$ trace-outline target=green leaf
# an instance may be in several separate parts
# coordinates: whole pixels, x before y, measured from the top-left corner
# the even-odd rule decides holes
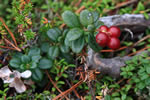
[[[69,51],[69,46],[67,46],[64,44],[63,43],[60,47],[61,52],[66,53],[70,52]]]
[[[143,89],[145,86],[146,85],[142,82],[141,81],[138,85],[137,83],[137,87],[140,89]]]
[[[110,95],[106,95],[104,98],[104,100],[111,100],[111,96]]]
[[[92,13],[88,10],[83,10],[82,12],[81,10],[80,17],[80,21],[83,26],[87,26],[93,23],[94,21],[94,19]]]
[[[36,56],[32,56],[32,61],[34,62],[38,62],[40,60],[41,56],[39,55],[34,55]]]
[[[29,50],[29,51],[28,55],[31,56],[40,55],[40,49],[36,47],[32,48]]]
[[[21,61],[24,63],[29,63],[30,61],[30,57],[26,55],[24,55],[21,57]]]
[[[95,22],[99,19],[99,13],[97,11],[93,11],[91,12],[94,19],[94,23]]]
[[[48,54],[51,59],[55,59],[59,54],[59,48],[56,46],[51,46],[49,49]]]
[[[57,28],[51,28],[53,29],[49,29],[47,32],[48,37],[52,40],[55,41],[57,41],[58,37],[61,35],[61,31]]]
[[[65,84],[65,82],[63,81],[58,81],[57,84]]]
[[[43,77],[43,74],[40,69],[37,68],[33,70],[32,73],[32,79],[35,81],[41,81]]]
[[[71,43],[68,38],[65,38],[64,43],[66,46],[71,46]]]
[[[19,68],[20,64],[21,64],[21,60],[17,58],[12,58],[14,59],[11,59],[9,63],[11,67],[15,68]]]
[[[145,84],[148,85],[150,84],[150,78],[149,78],[145,80]]]
[[[142,79],[140,80],[144,80],[148,78],[150,76],[148,74],[144,73],[143,74],[140,78]]]
[[[126,94],[124,94],[121,96],[121,100],[126,100],[126,96],[127,98]]]
[[[112,95],[114,97],[119,96],[121,95],[117,92],[114,92]]]
[[[50,47],[49,43],[45,42],[47,43],[42,43],[41,47],[41,51],[45,53],[48,52],[49,47]]]
[[[76,39],[80,38],[83,34],[83,30],[82,30],[79,28],[74,28],[70,30],[67,34],[66,38],[70,41],[76,40]]]
[[[72,41],[71,49],[72,47],[73,52],[77,53],[81,52],[82,48],[83,49],[85,42],[84,38],[82,37],[74,41]]]
[[[88,31],[94,31],[95,27],[94,25],[88,25],[87,27]]]
[[[52,60],[44,58],[40,60],[39,64],[39,68],[42,69],[48,69],[52,67],[53,65],[53,64]]]
[[[146,69],[146,71],[149,75],[150,73],[150,66],[147,66]]]
[[[37,63],[36,62],[32,62],[30,69],[35,69],[37,67]]]
[[[79,27],[80,25],[80,23],[77,16],[72,12],[70,11],[66,11],[62,14],[62,18],[65,24],[67,24],[67,26],[72,27]]]
[[[89,34],[88,37],[88,43],[91,48],[96,52],[98,52],[103,48],[99,46],[96,42],[95,38],[93,34]]]
[[[94,23],[95,28],[97,29],[102,25],[104,25],[104,23],[98,20]]]
[[[139,2],[137,8],[138,12],[139,11],[145,10],[145,8],[143,4],[141,3],[143,2]]]

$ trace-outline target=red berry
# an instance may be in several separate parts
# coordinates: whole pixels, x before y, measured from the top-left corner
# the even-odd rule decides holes
[[[108,47],[114,50],[118,49],[120,46],[120,40],[119,39],[115,37],[111,37],[108,43]]]
[[[96,41],[100,46],[105,47],[107,44],[109,40],[109,38],[107,34],[103,32],[99,32],[96,36]]]
[[[101,25],[103,26],[100,26],[98,30],[101,32],[107,32],[109,28],[105,25]]]
[[[112,37],[118,37],[116,38],[120,37],[120,33],[121,35],[120,31],[121,32],[119,28],[115,26],[111,26],[108,30],[109,35]]]

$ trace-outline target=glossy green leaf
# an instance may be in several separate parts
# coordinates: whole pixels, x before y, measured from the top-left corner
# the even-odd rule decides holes
[[[43,77],[43,74],[40,69],[37,68],[32,71],[32,76],[31,76],[34,81],[41,81]]]
[[[26,64],[21,64],[19,68],[20,68],[22,72],[28,69],[26,69]]]
[[[40,55],[34,55],[36,56],[32,56],[32,61],[35,62],[39,62],[39,61],[41,57]]]
[[[89,34],[88,37],[88,43],[91,49],[92,48],[95,52],[98,52],[103,48],[99,46],[96,42],[95,38],[93,34]]]
[[[99,13],[97,11],[93,11],[91,12],[94,19],[94,23],[95,22],[99,19]]]
[[[145,84],[148,85],[150,84],[150,78],[148,78],[145,80]]]
[[[106,95],[104,99],[105,100],[111,100],[111,96],[110,95]]]
[[[15,68],[19,68],[20,64],[21,64],[21,60],[17,58],[12,58],[14,59],[11,59],[9,63],[11,67]]]
[[[37,63],[36,62],[32,62],[32,65],[31,63],[30,69],[34,69],[37,68]]]
[[[65,38],[64,43],[66,46],[71,46],[71,43],[68,38]]]
[[[80,25],[79,19],[78,18],[73,12],[69,11],[65,11],[62,15],[62,18],[65,24],[67,24],[67,26],[72,27],[79,27]]]
[[[30,57],[27,55],[23,55],[21,58],[22,63],[29,63],[30,61]]]
[[[95,27],[94,25],[88,25],[87,27],[88,31],[94,31]]]
[[[48,37],[52,40],[55,41],[57,41],[58,37],[61,35],[61,31],[57,28],[51,28],[53,29],[49,29],[47,32]]]
[[[146,71],[149,75],[150,73],[150,66],[147,66],[146,69]]]
[[[137,86],[139,89],[143,89],[145,86],[144,82],[139,82],[141,83],[137,84]]]
[[[76,39],[80,38],[83,34],[83,30],[82,30],[79,28],[74,28],[70,30],[67,34],[66,38],[70,41],[76,40]]]
[[[40,49],[36,47],[32,48],[29,50],[29,51],[28,55],[31,56],[40,55]]]
[[[81,10],[80,17],[80,21],[83,26],[87,26],[93,23],[94,23],[94,19],[92,13],[88,10],[83,10],[82,12]]]
[[[72,43],[71,47],[73,52],[77,53],[81,52],[82,48],[83,49],[85,42],[84,38],[82,37],[74,41],[72,41]]]
[[[55,59],[59,54],[59,48],[56,46],[51,46],[49,49],[48,54],[51,59]]]
[[[101,21],[97,20],[94,24],[95,28],[97,29],[102,25],[103,25],[105,24]]]
[[[146,10],[145,9],[144,4],[141,3],[143,2],[139,2],[137,6],[137,10],[140,11]]]
[[[48,52],[49,47],[50,47],[49,43],[45,42],[47,43],[42,43],[41,47],[41,51],[45,53]]]
[[[52,67],[53,65],[53,64],[52,60],[44,58],[40,60],[39,64],[39,68],[42,69],[48,69]]]
[[[63,43],[60,47],[61,52],[66,53],[70,52],[69,51],[69,46],[67,46],[64,44]]]

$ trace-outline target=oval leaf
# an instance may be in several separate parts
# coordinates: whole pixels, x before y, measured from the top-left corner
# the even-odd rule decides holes
[[[40,55],[40,49],[36,47],[34,48],[32,48],[30,49],[28,54],[29,56]]]
[[[82,48],[83,49],[85,42],[84,38],[82,38],[84,37],[80,38],[74,41],[72,41],[72,47],[71,45],[73,52],[77,53],[81,52]]]
[[[64,44],[63,43],[60,47],[61,52],[66,53],[70,52],[69,51],[69,46],[67,46]]]
[[[91,12],[95,23],[99,18],[99,13],[97,11],[92,11],[94,12]]]
[[[12,58],[14,59],[11,59],[9,63],[11,67],[15,68],[19,68],[20,64],[21,64],[21,60],[17,58]]]
[[[48,54],[51,59],[55,59],[59,54],[59,48],[57,46],[53,46],[49,48],[49,50]]]
[[[24,63],[29,63],[30,61],[30,57],[26,55],[24,55],[21,57],[21,61]]]
[[[77,39],[82,36],[83,32],[84,31],[79,28],[74,28],[70,30],[67,34],[66,38],[70,41],[76,40]]]
[[[34,62],[38,62],[41,57],[40,55],[34,55],[36,56],[32,56],[32,61]]]
[[[48,69],[52,67],[53,63],[50,59],[49,59],[44,58],[40,60],[39,64],[39,68],[42,69]]]
[[[82,25],[87,26],[90,24],[92,24],[94,21],[94,19],[91,12],[88,10],[83,10],[80,14],[80,21]]]
[[[48,37],[52,40],[54,41],[58,41],[57,40],[61,33],[60,29],[56,28],[52,28],[54,29],[49,29],[47,32]]]
[[[31,76],[34,81],[41,81],[43,77],[43,74],[40,69],[36,68],[36,69],[32,71],[32,76]]]
[[[73,12],[69,11],[65,11],[62,15],[62,17],[64,21],[65,24],[67,24],[67,26],[72,27],[79,27],[80,25],[78,18]]]
[[[48,52],[49,47],[50,47],[49,43],[42,43],[41,47],[41,51],[45,53]]]

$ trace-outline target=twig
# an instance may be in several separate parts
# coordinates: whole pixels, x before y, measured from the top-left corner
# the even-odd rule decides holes
[[[141,42],[149,38],[150,38],[150,35],[148,35],[142,38],[142,39],[138,41],[134,44],[133,44],[132,48],[133,47],[137,45]]]
[[[75,7],[78,7],[82,1],[83,0],[78,0],[78,1],[75,5]]]
[[[60,94],[53,99],[54,100],[58,100],[61,96],[66,95],[71,92],[71,91],[77,87],[84,82],[82,81],[84,80],[81,80],[69,89]]]
[[[144,48],[139,50],[130,54],[128,54],[128,56],[132,56],[138,53],[150,48],[150,47],[146,47]]]
[[[7,26],[2,18],[0,16],[0,20],[9,33],[11,36],[16,46],[17,46],[17,43],[15,38],[13,34]]]
[[[21,49],[17,47],[12,43],[8,40],[4,38],[5,41],[13,47],[18,51],[19,51],[20,53]]]
[[[49,74],[47,70],[46,69],[46,73],[49,79],[56,89],[62,94],[63,93],[56,85]],[[69,99],[64,93],[63,97],[64,95],[66,99],[69,100]]]
[[[85,9],[85,6],[81,6],[75,13],[78,14],[83,10]]]
[[[0,46],[0,48],[8,49],[12,50],[16,50],[17,49],[5,46]]]
[[[113,10],[118,9],[124,6],[126,6],[130,4],[132,4],[138,1],[139,0],[129,0],[118,4],[113,8],[115,9],[109,10],[105,10],[105,13],[107,13]]]

